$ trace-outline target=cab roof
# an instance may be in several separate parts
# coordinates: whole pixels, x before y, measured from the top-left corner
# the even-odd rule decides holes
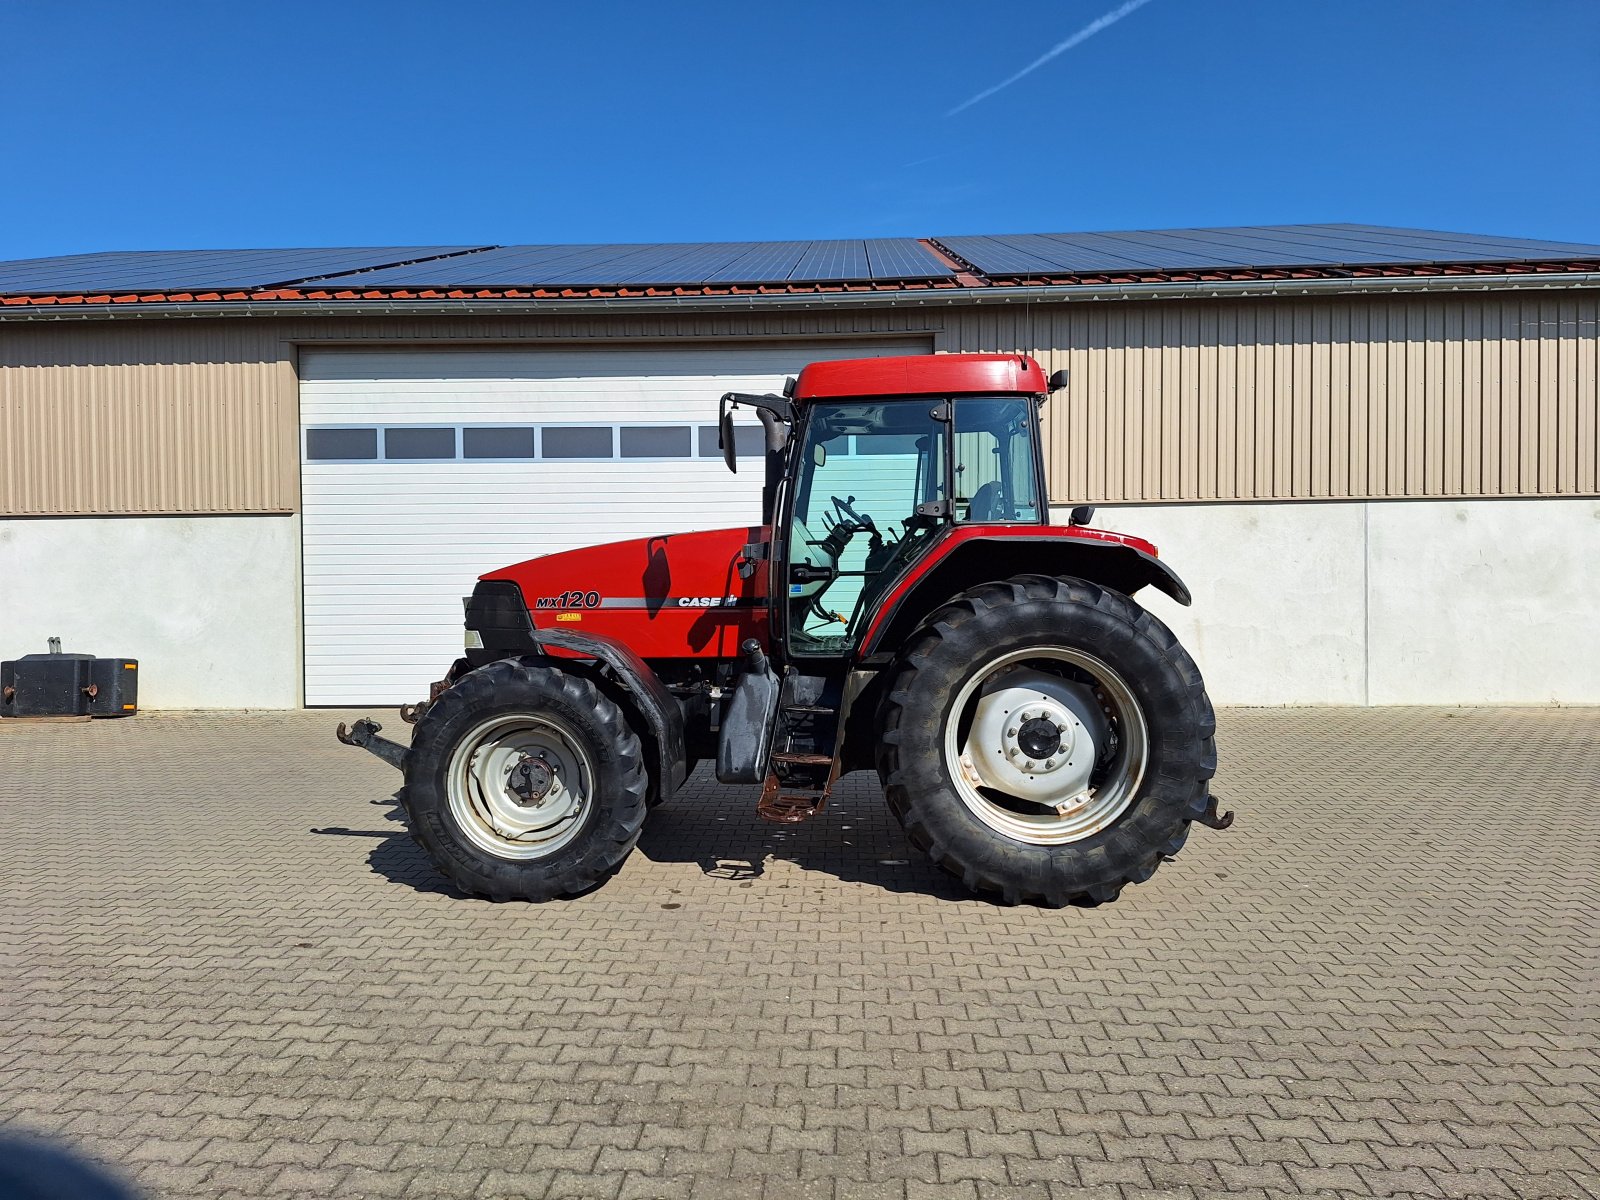
[[[1031,358],[1025,355],[962,353],[870,358],[813,363],[801,370],[792,397],[797,402],[836,398],[1012,393],[1035,395],[1047,393],[1048,385],[1043,369]]]

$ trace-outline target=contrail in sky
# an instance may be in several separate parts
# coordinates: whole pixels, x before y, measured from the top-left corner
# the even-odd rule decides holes
[[[1037,59],[1001,82],[978,93],[946,113],[947,117],[956,115],[1015,83],[1052,60],[1144,6],[1150,0],[1126,0],[1119,7],[1101,16],[1065,40],[1057,44]]]

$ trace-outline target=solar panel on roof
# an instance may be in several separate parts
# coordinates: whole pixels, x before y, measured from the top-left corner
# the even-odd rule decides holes
[[[952,276],[952,270],[912,239],[842,240],[814,241],[504,247],[414,267],[367,271],[358,276],[324,279],[325,285],[364,284],[376,287],[461,287],[694,286],[710,284],[771,284],[860,280],[931,279]]]
[[[755,243],[722,267],[705,275],[702,282],[709,284],[736,283],[750,283],[787,280],[794,268],[811,243],[803,241]]]
[[[865,280],[871,278],[864,244],[860,241],[826,240],[812,242],[791,271],[789,278],[790,282],[817,281]]]
[[[940,243],[982,272],[993,275],[1017,275],[1057,271],[1054,258],[1046,259],[1012,244],[1009,240],[994,236],[981,235],[938,239]]]
[[[1600,247],[1478,235],[1457,235],[1433,231],[1347,225],[1301,225],[1053,234],[994,235],[942,238],[939,242],[987,275],[1089,274],[1127,270],[1167,271],[1214,268],[1247,270],[1297,266],[1414,265],[1600,257]]]
[[[1382,227],[1353,225],[1334,225],[1327,228],[1345,231],[1347,236],[1359,238],[1374,236],[1391,239],[1417,240],[1446,253],[1436,261],[1458,261],[1458,256],[1464,253],[1482,252],[1487,255],[1474,261],[1535,259],[1591,258],[1595,256],[1600,247],[1576,243],[1475,234],[1462,234],[1428,230],[1392,229]]]
[[[355,275],[330,277],[322,281],[327,285],[356,284],[377,287],[426,287],[515,286],[548,281],[548,277],[573,269],[581,263],[586,271],[616,259],[638,247],[628,244],[587,244],[583,245],[533,245],[496,247],[468,255],[410,266],[368,271]]]
[[[681,264],[692,262],[706,248],[699,245],[639,245],[629,247],[621,253],[601,260],[583,260],[571,262],[552,272],[545,279],[528,281],[558,285],[611,285],[663,283],[678,281],[694,274],[693,268]]]
[[[0,293],[25,294],[234,291],[310,282],[322,287],[406,288],[684,286],[947,279],[954,271],[914,238],[770,242],[337,248],[102,253],[0,262]],[[1431,264],[1600,259],[1600,247],[1572,243],[1351,224],[1329,224],[970,236],[939,239],[944,246],[989,276],[1088,275],[1119,272],[1355,266],[1365,264]]]
[[[865,244],[872,280],[915,280],[944,278],[953,276],[953,270],[918,240],[909,238],[870,239]]]
[[[475,249],[469,246],[424,247],[326,248],[186,251],[123,251],[0,262],[0,292],[41,294],[83,292],[233,290],[267,287],[334,273],[350,272],[368,266],[432,259]]]

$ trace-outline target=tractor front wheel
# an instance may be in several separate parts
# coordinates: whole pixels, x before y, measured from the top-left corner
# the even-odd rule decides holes
[[[1205,813],[1215,763],[1214,716],[1197,668],[1165,625],[1122,594],[1082,580],[1024,576],[974,589],[934,614],[901,655],[883,711],[878,766],[890,807],[914,844],[976,891],[998,893],[1006,902],[1036,901],[1054,905],[1112,900],[1126,883],[1143,881],[1183,845],[1191,822]]]
[[[437,699],[418,723],[406,761],[406,783],[400,795],[414,836],[435,864],[463,892],[498,899],[546,900],[585,892],[612,874],[632,850],[644,822],[648,781],[639,740],[618,707],[585,678],[538,661],[504,659],[470,672]]]

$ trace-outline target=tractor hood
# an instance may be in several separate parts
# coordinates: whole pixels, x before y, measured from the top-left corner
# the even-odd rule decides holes
[[[729,529],[659,535],[547,554],[481,576],[484,582],[510,581],[519,587],[535,628],[564,628],[627,642],[643,658],[732,657],[742,639],[754,636],[765,642],[767,615],[766,527],[738,527]]]

